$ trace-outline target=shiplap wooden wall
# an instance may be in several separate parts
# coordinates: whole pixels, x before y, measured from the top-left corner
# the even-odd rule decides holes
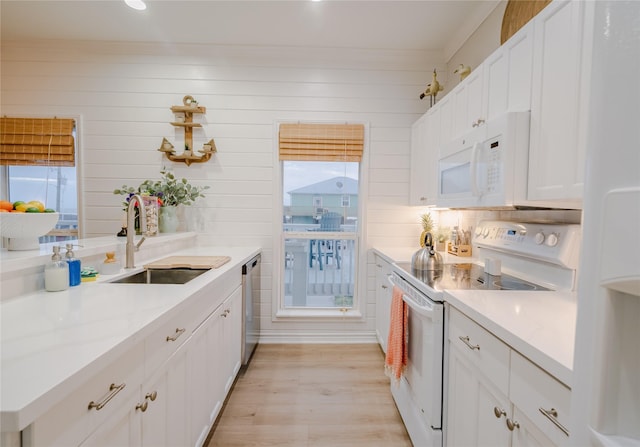
[[[439,53],[409,51],[249,47],[229,46],[72,42],[2,42],[1,105],[5,115],[80,116],[80,176],[83,208],[82,221],[85,237],[115,234],[120,228],[122,198],[111,193],[123,184],[137,186],[142,180],[158,178],[161,166],[170,166],[177,176],[188,178],[193,184],[210,186],[204,199],[188,211],[190,228],[201,232],[208,242],[218,245],[257,245],[263,247],[263,303],[265,332],[298,334],[307,330],[321,335],[325,331],[373,333],[375,303],[370,289],[365,322],[323,326],[271,323],[271,288],[275,222],[282,220],[274,211],[280,198],[275,196],[274,123],[282,120],[367,122],[368,128],[367,214],[363,219],[367,239],[361,246],[362,257],[373,246],[413,246],[419,232],[415,209],[408,206],[411,125],[429,106],[419,99],[434,67],[444,72],[445,63]],[[203,128],[194,132],[196,147],[213,137],[219,151],[209,163],[189,166],[167,162],[157,149],[165,136],[180,149],[182,134],[168,123],[174,118],[169,106],[180,104],[185,94],[193,95],[208,111],[202,119]]]

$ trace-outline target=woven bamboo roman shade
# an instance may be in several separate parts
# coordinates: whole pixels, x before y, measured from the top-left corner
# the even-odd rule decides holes
[[[340,161],[361,162],[364,144],[364,124],[322,124],[282,123],[279,130],[279,160],[298,161]]]
[[[75,123],[74,119],[42,118],[17,118],[1,117],[0,122],[0,165],[64,166],[75,166],[74,139],[73,134]]]

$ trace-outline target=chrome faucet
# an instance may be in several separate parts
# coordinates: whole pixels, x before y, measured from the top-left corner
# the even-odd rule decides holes
[[[135,223],[134,224],[135,216],[135,204],[137,203],[139,208],[140,224],[140,229],[143,234],[147,233],[146,214],[145,206],[140,195],[136,194],[130,197],[127,212],[127,231],[126,254],[126,264],[125,268],[135,268],[134,258],[134,254],[145,240],[144,236],[141,238],[137,245],[134,245]]]

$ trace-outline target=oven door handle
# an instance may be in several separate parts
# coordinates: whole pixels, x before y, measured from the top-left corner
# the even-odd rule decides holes
[[[425,301],[429,304],[425,306],[419,303],[418,303],[408,295],[403,292],[402,297],[404,302],[414,311],[422,316],[426,317],[432,320],[436,320],[438,318],[436,304],[427,299]],[[393,279],[392,274],[387,277],[388,282],[393,286],[397,286]]]
[[[420,304],[416,302],[409,296],[403,293],[403,301],[414,311],[420,315],[428,318],[433,320],[435,317],[435,306],[433,305],[427,306]]]

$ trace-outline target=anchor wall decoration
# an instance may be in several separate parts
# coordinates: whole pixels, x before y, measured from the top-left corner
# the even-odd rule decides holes
[[[193,128],[198,127],[202,127],[202,124],[193,122],[193,114],[206,114],[206,108],[198,105],[197,101],[192,96],[188,95],[183,98],[183,106],[171,106],[172,112],[184,114],[184,120],[169,123],[176,127],[183,127],[185,132],[184,151],[182,154],[176,154],[174,146],[169,140],[163,138],[162,143],[158,151],[163,152],[169,160],[176,162],[183,162],[188,166],[192,163],[202,163],[208,161],[217,150],[213,138],[204,144],[202,149],[198,151],[201,155],[194,154],[193,147]]]

